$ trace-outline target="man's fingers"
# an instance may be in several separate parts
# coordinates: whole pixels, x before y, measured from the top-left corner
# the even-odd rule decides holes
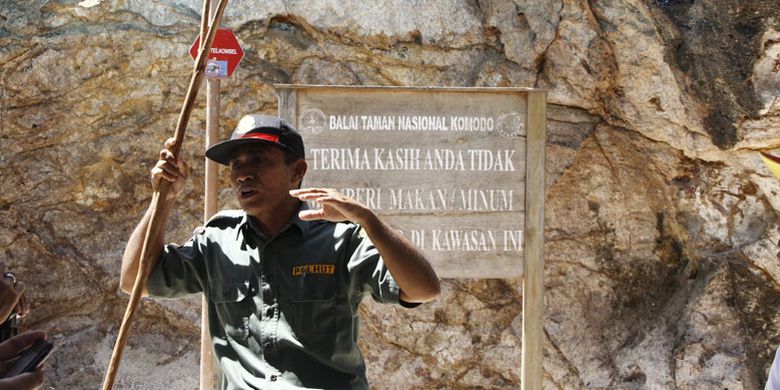
[[[0,344],[0,359],[7,360],[17,355],[17,354],[31,346],[35,341],[42,338],[46,338],[46,333],[42,331],[31,331],[13,337],[1,343]]]
[[[180,168],[172,164],[167,161],[158,161],[157,165],[153,169],[153,175],[163,175],[164,178],[169,181],[175,181],[179,177],[186,179],[188,176],[188,168],[186,164],[182,160],[180,163],[182,167]]]
[[[312,194],[301,194],[295,195],[293,196],[301,200],[308,201],[318,201],[325,197],[329,196],[326,194],[310,193]]]
[[[175,144],[175,138],[171,137],[166,140],[164,144],[165,149],[170,150]]]
[[[170,182],[174,182],[177,180],[178,176],[175,174],[163,171],[160,175],[163,179]]]
[[[304,195],[317,194],[323,194],[328,193],[334,191],[333,189],[311,188],[306,188],[304,189],[295,189],[290,191],[290,195],[295,197],[299,197]]]
[[[314,192],[323,192],[324,190],[325,189],[317,188],[302,188],[300,189],[296,189],[290,190],[291,195],[292,194],[302,194]]]
[[[338,199],[332,196],[328,195],[323,195],[325,196],[321,196],[316,199],[315,198],[315,202],[322,203],[320,204],[330,203],[332,204],[338,202]]]
[[[4,379],[0,379],[0,390],[7,389],[39,389],[43,383],[44,379],[44,373],[41,368],[37,368],[35,371],[18,375],[11,378]]]
[[[159,156],[159,160],[170,161],[176,160],[175,159],[173,155],[173,154],[170,150],[166,149],[162,149],[160,152]]]
[[[322,209],[318,210],[304,210],[299,212],[299,217],[301,220],[308,221],[312,220],[321,219],[324,217],[324,213]]]
[[[174,167],[178,168],[179,160],[176,159],[171,152],[165,149],[163,149],[160,153],[160,161],[171,165]]]
[[[156,166],[152,171],[152,176],[154,181],[162,179],[170,182],[174,182],[178,176],[174,171],[173,173],[165,170],[162,166]]]
[[[167,161],[160,161],[158,164],[159,168],[165,172],[173,175],[178,176],[180,173],[180,169],[176,166],[172,164]]]
[[[333,189],[308,188],[304,189],[292,190],[288,193],[292,196],[302,200],[322,201],[324,197],[328,197],[332,198],[339,193]]]

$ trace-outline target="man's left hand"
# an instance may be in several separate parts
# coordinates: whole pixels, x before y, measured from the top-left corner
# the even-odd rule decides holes
[[[332,222],[348,221],[361,224],[365,222],[373,214],[369,209],[359,202],[349,197],[342,194],[334,189],[309,188],[305,189],[290,190],[290,195],[303,201],[312,201],[322,205],[320,209],[300,211],[299,216],[302,220],[324,220]]]

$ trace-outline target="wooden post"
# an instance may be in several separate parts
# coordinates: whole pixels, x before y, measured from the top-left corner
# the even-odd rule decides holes
[[[207,299],[203,295],[202,300],[201,335],[200,344],[200,390],[214,390],[216,385],[213,354],[208,317],[208,308]],[[206,78],[206,127],[205,148],[207,149],[219,140],[220,98],[220,80],[216,78]],[[218,211],[218,164],[205,157],[204,224]],[[215,3],[211,3],[208,12],[212,20],[215,10]]]
[[[296,99],[297,95],[297,91],[292,89],[277,89],[278,103],[278,111],[277,116],[291,124],[298,129],[299,125],[296,118],[297,111],[297,103]]]
[[[521,378],[523,390],[542,390],[542,372],[543,352],[542,348],[544,301],[544,261],[543,257],[544,237],[544,209],[545,187],[544,173],[545,165],[546,92],[528,92],[527,119],[526,125],[527,133],[526,200],[525,211],[525,255],[523,279],[522,348],[522,373]]]

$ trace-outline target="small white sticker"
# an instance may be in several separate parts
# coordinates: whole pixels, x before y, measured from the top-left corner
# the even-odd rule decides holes
[[[210,59],[207,61],[205,73],[206,77],[227,77],[227,61],[218,60],[214,59]]]

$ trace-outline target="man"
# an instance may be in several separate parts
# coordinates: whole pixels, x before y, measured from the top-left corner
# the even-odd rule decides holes
[[[242,210],[220,212],[183,245],[164,245],[163,233],[150,241],[159,259],[148,278],[147,291],[152,296],[171,298],[201,292],[208,298],[209,324],[215,356],[219,364],[221,389],[297,389],[301,388],[368,389],[362,356],[357,347],[358,327],[358,306],[363,296],[370,294],[376,301],[412,307],[435,298],[440,290],[438,278],[423,254],[362,204],[331,189],[299,189],[307,168],[302,138],[292,126],[274,117],[249,114],[241,120],[229,140],[216,144],[207,150],[206,157],[230,167],[230,181]],[[186,163],[171,156],[169,139],[152,174],[153,189],[163,180],[171,182],[171,193],[159,206],[167,216],[187,177]],[[142,243],[150,216],[148,211],[129,239],[123,259],[121,285],[123,291],[130,292],[137,272]],[[315,202],[321,208],[309,209],[303,201]]]

